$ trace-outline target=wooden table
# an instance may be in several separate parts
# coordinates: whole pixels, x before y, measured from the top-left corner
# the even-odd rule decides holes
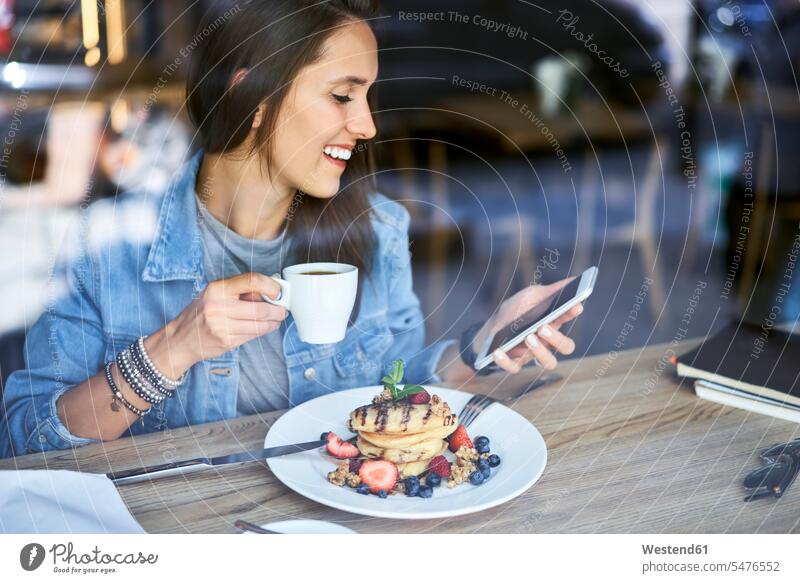
[[[305,499],[279,483],[263,462],[245,463],[189,476],[179,476],[120,487],[121,495],[140,524],[151,533],[235,533],[232,523],[239,517],[258,523],[289,518],[324,519],[344,524],[362,533],[464,533],[610,532],[635,533],[800,532],[800,482],[782,498],[743,503],[742,476],[759,465],[754,453],[758,448],[795,437],[800,428],[795,424],[716,405],[696,398],[688,382],[679,383],[667,361],[670,347],[679,354],[698,341],[689,341],[561,362],[558,369],[565,379],[542,388],[517,402],[513,408],[534,423],[546,440],[550,458],[542,479],[521,496],[494,509],[451,519],[401,521],[364,517],[333,509]],[[124,439],[74,449],[0,460],[0,469],[27,468],[76,469],[102,473],[170,459],[222,454],[260,447],[269,426],[282,412],[277,412]],[[466,385],[463,390],[490,392],[496,396],[511,396],[540,372],[533,368],[515,376],[492,375]]]

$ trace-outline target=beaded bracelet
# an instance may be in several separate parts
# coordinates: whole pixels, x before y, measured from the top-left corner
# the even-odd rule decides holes
[[[144,416],[148,414],[151,409],[141,410],[126,399],[119,390],[114,380],[111,371],[111,367],[114,361],[109,361],[105,366],[105,374],[110,389],[114,397],[112,401],[111,408],[115,412],[120,410],[117,401],[120,402],[133,413],[138,416],[142,425],[144,425]]]
[[[121,352],[123,356],[126,365],[131,371],[134,377],[140,384],[142,389],[154,399],[159,402],[172,395],[173,391],[160,390],[151,383],[146,377],[141,369],[135,365],[132,359],[132,351],[130,347]]]
[[[164,400],[166,397],[155,392],[149,389],[146,382],[143,381],[135,368],[131,367],[128,348],[117,354],[116,360],[117,365],[124,379],[137,395],[145,401],[152,404],[157,404]]]
[[[182,384],[186,377],[185,373],[177,380],[171,379],[169,378],[159,371],[152,361],[147,352],[144,344],[145,336],[138,338],[137,344],[142,357],[146,365],[154,375],[155,375],[166,385],[172,387],[176,387]]]
[[[166,387],[161,381],[147,366],[142,356],[139,346],[139,342],[137,341],[130,345],[129,350],[133,366],[140,375],[144,377],[143,379],[149,383],[150,387],[165,397],[173,396],[175,389]]]

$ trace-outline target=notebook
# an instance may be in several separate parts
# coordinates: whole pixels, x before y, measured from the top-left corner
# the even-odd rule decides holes
[[[676,361],[678,375],[689,378],[705,380],[715,384],[729,387],[747,393],[800,407],[800,335],[743,323],[733,323],[714,336],[707,339],[698,347],[678,357]]]
[[[696,380],[694,385],[697,396],[709,401],[794,422],[800,424],[800,408],[782,401],[778,401],[703,380]]]

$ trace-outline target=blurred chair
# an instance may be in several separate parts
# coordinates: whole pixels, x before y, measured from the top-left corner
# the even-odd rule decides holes
[[[770,173],[774,163],[773,151],[774,135],[771,124],[764,123],[762,130],[758,157],[759,165],[756,176],[753,205],[750,222],[751,226],[747,239],[742,266],[741,280],[737,292],[737,309],[745,319],[761,324],[769,317],[777,300],[777,284],[786,273],[784,262],[788,260],[788,254],[794,237],[782,238],[781,227],[789,223],[793,224],[792,234],[797,232],[795,225],[800,224],[800,198],[792,197],[771,196]],[[800,317],[799,313],[785,313],[785,296],[781,296],[781,310],[778,320],[792,320]],[[792,289],[792,284],[798,279],[792,268],[787,294],[791,298],[798,294],[797,289]],[[782,247],[788,241],[789,248]]]

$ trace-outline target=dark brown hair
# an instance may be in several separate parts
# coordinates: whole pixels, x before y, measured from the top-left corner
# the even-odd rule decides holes
[[[273,154],[270,139],[274,134],[281,107],[299,70],[321,59],[324,41],[350,23],[377,16],[377,2],[373,0],[252,0],[238,3],[223,2],[207,13],[199,25],[187,79],[187,106],[190,117],[198,131],[195,143],[209,153],[229,153],[243,144],[251,130],[254,116],[261,102],[266,104],[263,122],[256,131],[250,155],[260,155],[268,168]],[[336,261],[358,266],[360,277],[371,270],[376,242],[370,219],[369,191],[373,189],[374,159],[368,142],[360,141],[341,178],[342,191],[329,200],[320,199],[297,191],[288,214],[287,232],[290,242],[289,254],[292,262]],[[249,73],[231,89],[231,78],[242,68]],[[371,88],[367,97],[374,112],[374,95]]]

